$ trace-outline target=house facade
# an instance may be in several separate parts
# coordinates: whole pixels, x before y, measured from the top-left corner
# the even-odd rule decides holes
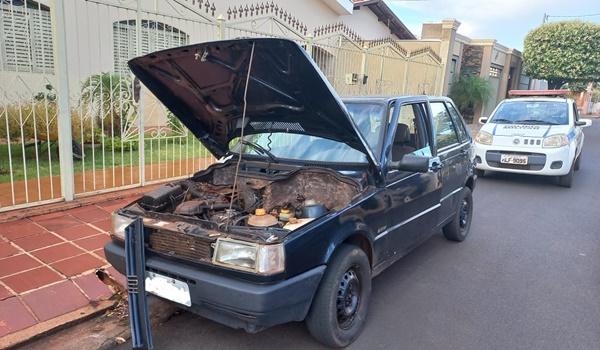
[[[444,67],[444,82],[441,93],[445,96],[449,94],[453,83],[457,80],[460,75],[469,74],[477,75],[489,80],[493,90],[491,99],[482,106],[478,106],[475,110],[475,118],[483,116],[489,116],[498,103],[507,97],[510,89],[529,89],[529,78],[523,75],[523,65],[520,51],[503,46],[493,39],[472,39],[456,33],[461,23],[453,18],[437,23],[425,23],[422,27],[421,39],[425,41],[430,40],[437,42],[439,46],[431,46],[439,50]]]
[[[0,211],[57,201],[70,200],[79,196],[154,183],[185,176],[209,165],[214,161],[197,140],[151,95],[142,86],[138,94],[136,83],[127,66],[127,60],[157,50],[199,42],[240,37],[284,37],[298,42],[312,56],[334,88],[342,95],[373,94],[440,94],[444,74],[441,58],[429,41],[417,43],[414,36],[382,1],[319,0],[251,2],[236,0],[209,1],[205,0],[0,0],[1,21],[0,60]]]

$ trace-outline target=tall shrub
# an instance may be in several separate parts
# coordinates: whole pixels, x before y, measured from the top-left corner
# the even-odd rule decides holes
[[[477,106],[485,103],[492,97],[492,87],[489,81],[477,75],[468,74],[466,75],[462,75],[457,81],[452,84],[451,90],[449,96],[454,102],[464,116],[473,116],[473,109]]]

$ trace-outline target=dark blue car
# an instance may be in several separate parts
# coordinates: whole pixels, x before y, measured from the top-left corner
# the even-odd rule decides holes
[[[194,133],[219,162],[182,180],[158,188],[113,214],[112,241],[105,246],[106,257],[121,273],[125,273],[124,228],[136,218],[144,218],[146,290],[202,316],[230,326],[256,332],[276,324],[305,320],[312,335],[319,341],[333,347],[344,347],[356,339],[365,325],[373,277],[440,230],[450,241],[463,241],[468,234],[473,210],[472,193],[475,183],[471,137],[453,102],[445,97],[395,96],[339,98],[305,50],[290,40],[266,38],[204,43],[157,52],[131,60],[130,67],[143,84]]]

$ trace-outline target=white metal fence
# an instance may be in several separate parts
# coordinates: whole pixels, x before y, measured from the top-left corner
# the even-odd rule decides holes
[[[272,36],[290,38],[307,49],[336,90],[342,95],[379,94],[436,93],[441,89],[442,68],[440,59],[433,51],[425,49],[409,53],[399,44],[390,40],[365,41],[342,24],[325,25],[308,34],[307,26],[274,3],[246,5],[231,9],[217,9],[217,4],[204,0],[55,0],[49,7],[29,0],[0,0],[0,211],[56,201],[71,200],[78,196],[136,186],[186,176],[211,164],[214,160],[194,137],[143,86],[139,97],[133,94],[136,82],[125,63],[133,57],[166,48],[212,40],[242,37]]]

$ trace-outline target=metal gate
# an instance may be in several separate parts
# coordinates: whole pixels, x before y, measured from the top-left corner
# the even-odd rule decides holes
[[[215,160],[175,117],[142,86],[136,94],[138,83],[128,69],[127,60],[160,49],[213,40],[242,37],[284,37],[294,40],[307,49],[332,85],[341,95],[410,93],[435,93],[441,85],[441,66],[439,58],[430,50],[409,53],[399,44],[390,40],[366,41],[341,23],[321,26],[308,35],[306,25],[274,3],[246,4],[226,9],[218,8],[218,3],[205,0],[52,0],[49,7],[30,0],[0,0],[0,145],[0,211],[57,201],[70,200],[76,197],[184,177],[211,164]]]

